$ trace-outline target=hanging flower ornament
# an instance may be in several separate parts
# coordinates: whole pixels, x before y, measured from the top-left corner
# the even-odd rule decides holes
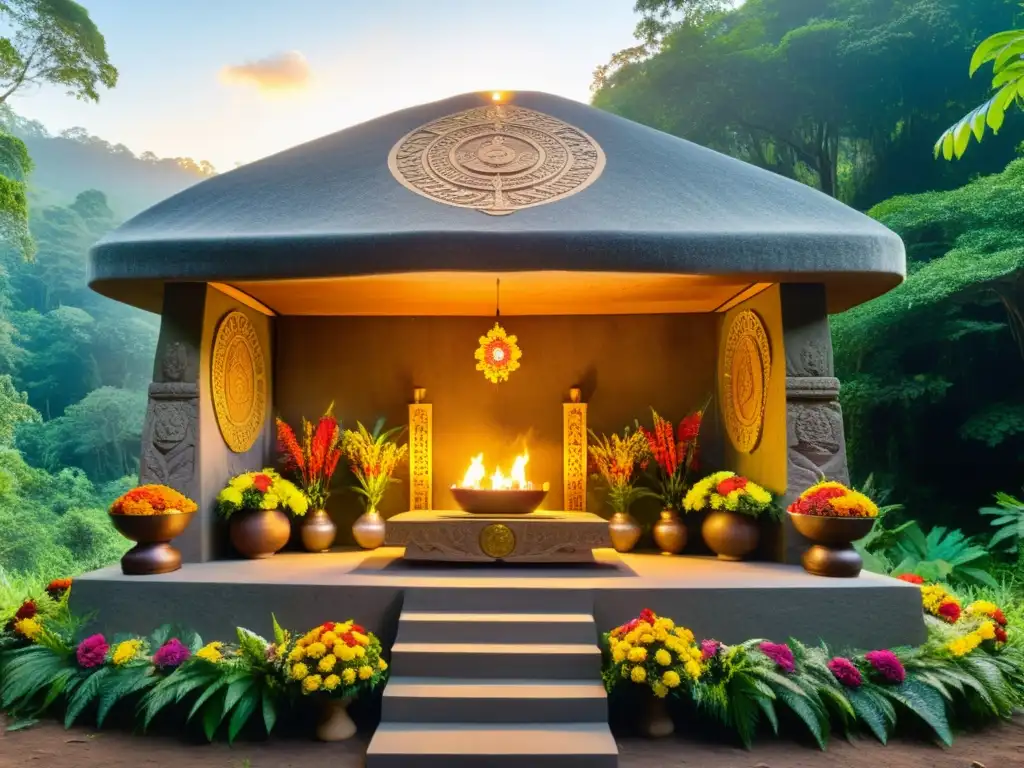
[[[487,379],[494,383],[508,380],[509,374],[520,367],[519,361],[522,356],[522,352],[518,346],[516,336],[507,334],[505,330],[498,322],[486,335],[480,337],[479,341],[480,345],[475,352],[475,357],[477,361],[476,370],[482,371]]]

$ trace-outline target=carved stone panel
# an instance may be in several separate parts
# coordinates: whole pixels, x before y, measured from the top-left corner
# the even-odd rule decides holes
[[[192,383],[171,382],[150,384],[149,399],[143,432],[142,451],[140,466],[140,481],[144,484],[165,484],[192,498],[196,496],[195,480],[198,421],[198,386]]]
[[[428,510],[432,508],[432,404],[415,403],[409,405],[409,456],[410,478],[410,510]]]
[[[212,356],[211,389],[216,419],[226,445],[235,453],[243,453],[253,446],[262,429],[265,417],[267,398],[267,376],[264,355],[256,330],[245,314],[238,311],[231,311],[224,316],[215,333]]]
[[[844,483],[849,483],[842,413],[838,400],[839,381],[832,377],[787,377],[787,411],[788,495],[794,498],[805,489],[825,478]]]
[[[388,158],[389,169],[398,181],[407,188],[436,202],[498,215],[559,200],[583,190],[601,176],[606,158],[597,142],[581,130],[549,115],[514,105],[494,105],[474,108],[433,121],[410,132],[393,147]]]
[[[563,508],[567,511],[585,511],[587,494],[587,404],[579,402],[563,403]]]
[[[724,333],[724,359],[720,375],[719,387],[726,429],[734,448],[743,453],[750,453],[757,447],[761,437],[768,397],[768,390],[771,367],[771,349],[767,332],[759,316],[754,311],[744,310],[734,317]]]

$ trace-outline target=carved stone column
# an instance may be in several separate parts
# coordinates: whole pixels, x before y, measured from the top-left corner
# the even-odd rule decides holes
[[[818,284],[784,284],[780,286],[787,379],[787,491],[781,502],[787,506],[804,490],[823,478],[849,483],[843,422],[839,396],[840,383],[834,375],[833,352],[827,316],[825,286]],[[787,517],[785,521],[785,557],[787,562],[797,562],[807,543],[793,528]]]

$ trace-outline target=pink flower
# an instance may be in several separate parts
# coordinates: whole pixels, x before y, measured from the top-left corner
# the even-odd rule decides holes
[[[865,659],[883,680],[890,683],[899,684],[905,681],[906,675],[905,669],[895,654],[889,650],[878,650],[865,653]]]
[[[843,685],[850,688],[856,688],[862,686],[863,680],[860,670],[847,658],[837,657],[830,660],[827,664],[828,668],[839,682]]]
[[[190,657],[190,650],[185,646],[176,638],[172,638],[157,650],[153,657],[153,664],[164,669],[175,669]]]
[[[774,661],[777,666],[786,673],[792,673],[795,669],[795,660],[792,652],[788,645],[768,642],[760,643],[759,650]]]
[[[109,651],[109,646],[102,634],[95,634],[83,640],[78,646],[76,650],[76,658],[80,667],[87,669],[95,668],[103,664]]]
[[[712,639],[706,639],[702,641],[701,646],[702,660],[706,661],[717,655],[721,647],[721,643],[719,641]]]

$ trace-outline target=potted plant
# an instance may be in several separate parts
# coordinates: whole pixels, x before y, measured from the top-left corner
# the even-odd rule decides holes
[[[291,526],[287,515],[281,510],[287,510],[295,515],[304,515],[308,508],[308,500],[297,487],[269,468],[261,471],[244,473],[233,478],[217,496],[217,511],[229,524],[229,535],[232,544],[239,553],[248,558],[264,558],[272,556],[286,544],[290,536]]]
[[[353,524],[353,535],[357,543],[365,549],[374,549],[384,544],[385,524],[378,508],[386,491],[391,484],[399,481],[393,477],[394,470],[407,458],[408,445],[399,445],[392,438],[403,430],[400,426],[383,432],[384,418],[378,420],[371,433],[358,421],[356,430],[344,430],[343,449],[349,460],[352,472],[357,482],[353,490],[362,497],[364,512]]]
[[[635,475],[637,467],[645,468],[649,457],[649,445],[642,432],[631,432],[626,426],[623,436],[612,434],[610,438],[604,435],[598,435],[592,430],[588,430],[590,438],[588,451],[596,472],[594,476],[607,486],[607,499],[613,513],[609,523],[611,540],[616,551],[625,553],[632,550],[641,534],[640,526],[630,513],[630,508],[635,501],[641,498],[656,495],[649,489],[635,486]]]
[[[109,515],[112,523],[119,533],[137,544],[121,558],[122,572],[126,575],[147,575],[171,572],[181,568],[181,553],[169,544],[186,529],[197,509],[196,503],[170,487],[163,485],[142,485],[125,493],[115,500],[109,509]]]
[[[382,655],[381,643],[375,635],[350,620],[345,622],[327,622],[309,631],[295,642],[287,652],[286,669],[287,678],[303,695],[317,698],[321,706],[321,714],[316,733],[321,741],[340,741],[355,735],[356,727],[347,713],[348,706],[354,698],[379,686],[385,679],[388,666]]]
[[[678,627],[670,618],[658,616],[649,609],[644,609],[638,617],[604,634],[602,643],[604,660],[602,676],[608,693],[621,686],[636,688],[640,685],[646,693],[654,693],[645,697],[646,706],[642,711],[644,733],[652,737],[663,737],[674,733],[674,724],[664,705],[665,696],[685,690],[700,678],[703,671],[701,647],[696,644],[693,633],[688,628]]]
[[[309,512],[301,517],[300,534],[304,548],[311,552],[326,552],[334,542],[337,530],[335,525],[326,511],[326,504],[330,494],[330,483],[342,453],[340,423],[333,417],[333,402],[315,426],[302,418],[303,436],[301,444],[293,429],[280,418],[276,419],[278,449],[284,470],[291,475],[305,495],[309,504]]]
[[[869,533],[879,512],[877,505],[866,495],[835,481],[822,481],[807,489],[788,507],[788,512],[795,529],[813,543],[802,555],[802,563],[805,570],[813,575],[848,578],[858,576],[863,566],[863,560],[851,544]]]
[[[663,505],[660,518],[654,525],[653,532],[655,543],[664,554],[677,554],[684,550],[687,540],[687,528],[679,518],[687,486],[689,472],[695,465],[698,452],[698,437],[704,409],[692,413],[685,417],[676,429],[652,408],[653,430],[638,427],[647,440],[650,454],[654,461],[653,465],[658,497]]]
[[[756,549],[760,538],[758,519],[763,515],[778,516],[770,493],[760,486],[732,472],[723,471],[714,473],[695,483],[684,498],[684,507],[688,512],[705,511],[709,512],[702,526],[702,536],[706,544],[721,560],[740,561]]]

